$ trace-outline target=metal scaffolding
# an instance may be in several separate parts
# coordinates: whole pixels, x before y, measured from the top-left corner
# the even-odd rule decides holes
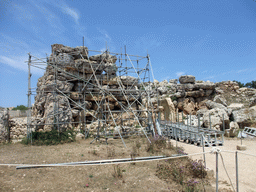
[[[125,145],[123,137],[136,133],[143,134],[148,138],[148,135],[151,131],[150,121],[154,108],[149,98],[153,91],[146,86],[152,82],[150,78],[153,74],[149,55],[145,56],[131,55],[127,54],[125,49],[125,53],[116,53],[110,52],[107,48],[104,52],[92,50],[88,50],[83,46],[83,52],[76,51],[67,53],[70,55],[80,55],[81,63],[78,67],[66,64],[66,57],[62,60],[51,57],[42,58],[38,58],[29,53],[28,68],[28,104],[27,133],[27,138],[32,140],[31,134],[33,130],[37,130],[41,127],[47,126],[51,126],[59,132],[63,130],[63,127],[70,127],[79,129],[86,137],[90,134],[90,130],[93,125],[97,124],[97,133],[95,136],[95,141],[102,137],[108,138],[114,136],[119,136]],[[46,114],[38,121],[32,115],[31,95],[38,95],[38,97],[47,97],[47,94],[51,94],[54,104],[53,109],[53,113]],[[43,89],[38,88],[31,88],[31,67],[39,68],[45,71],[50,70],[53,77],[52,84],[47,84],[47,88]],[[109,64],[111,68],[116,66],[116,73],[112,75],[106,73],[101,69],[104,62],[114,56],[117,59],[114,65]],[[66,91],[60,88],[58,83],[61,78],[60,74],[66,76],[66,82],[75,82],[77,86],[70,91]],[[80,115],[71,121],[60,121],[60,116],[64,116],[70,110],[77,110]],[[60,109],[60,97],[64,98],[69,103],[69,107],[65,111]],[[100,53],[100,59],[97,63],[91,59],[89,53],[95,56],[95,53]],[[115,127],[115,131],[117,131],[119,135],[113,135],[113,131],[109,127]],[[46,119],[53,119],[53,123],[47,123]],[[143,98],[147,98],[145,103],[142,100]],[[89,106],[88,101],[89,101],[93,107]],[[90,74],[85,72],[90,70]],[[83,62],[85,60],[88,62]]]

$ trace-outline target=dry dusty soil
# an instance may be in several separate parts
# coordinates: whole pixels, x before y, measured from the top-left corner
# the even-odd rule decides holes
[[[66,144],[51,146],[38,146],[24,145],[20,143],[12,144],[0,144],[0,191],[96,191],[185,191],[185,189],[180,187],[174,182],[167,182],[156,175],[157,165],[164,161],[157,161],[123,164],[119,164],[120,177],[118,177],[117,171],[117,166],[111,165],[77,166],[67,167],[52,167],[28,169],[16,169],[16,166],[9,165],[9,166],[1,164],[38,164],[59,163],[109,159],[126,158],[134,151],[134,147],[137,146],[139,156],[162,155],[170,155],[174,153],[173,150],[168,149],[162,150],[153,154],[145,151],[148,141],[144,138],[133,138],[125,139],[126,149],[120,139],[110,140],[108,146],[103,142],[98,141],[91,144],[92,139],[89,139]],[[239,187],[240,191],[255,191],[256,185],[255,183],[256,179],[256,157],[244,155],[239,153]],[[234,153],[221,152],[226,167],[230,177],[235,187],[235,157]],[[219,191],[231,191],[232,188],[224,170],[222,165],[221,158],[219,158]],[[235,139],[225,140],[225,145],[219,149],[236,151],[236,145],[241,142]],[[202,148],[179,142],[177,146],[183,146],[188,154],[202,152]],[[205,181],[204,191],[215,191],[215,178],[208,176]],[[247,147],[246,153],[256,154],[256,141],[242,141]],[[208,168],[215,170],[215,154],[206,154],[206,164]],[[197,159],[203,159],[202,155],[191,157]],[[176,142],[171,140],[172,146],[176,148]],[[211,148],[206,148],[207,152]]]
[[[242,141],[243,146],[244,144],[248,148],[244,151],[238,151],[238,176],[239,192],[255,192],[256,190],[256,139],[246,139]],[[236,172],[235,155],[234,151],[236,151],[236,146],[241,144],[241,140],[234,138],[233,139],[225,138],[224,142],[224,146],[216,146],[216,148],[220,149],[223,160],[227,173],[226,172],[223,165],[221,155],[218,156],[219,174],[219,187],[221,188],[231,186],[227,188],[233,189],[232,188],[230,181],[227,175],[228,174],[235,189],[236,189]],[[206,167],[212,170],[216,173],[216,154],[206,154]],[[190,154],[196,153],[203,150],[201,149],[203,148],[183,143],[178,142],[178,146],[184,147],[185,151]],[[200,156],[192,156],[193,159],[199,158],[203,158],[201,154]],[[212,148],[208,147],[204,149],[207,152],[212,150]],[[254,155],[254,156],[243,154],[245,153]]]

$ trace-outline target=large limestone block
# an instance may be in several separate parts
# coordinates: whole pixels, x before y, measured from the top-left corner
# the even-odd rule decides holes
[[[73,83],[66,81],[61,81],[57,80],[55,85],[55,81],[53,80],[47,80],[47,78],[39,88],[38,86],[38,91],[50,92],[55,91],[56,91],[56,88],[61,91],[63,92],[67,92],[71,91],[74,85]],[[57,87],[56,85],[57,83]]]
[[[160,101],[160,105],[163,106],[164,110],[164,119],[170,121],[172,120],[173,122],[176,118],[175,108],[173,103],[171,99],[170,98],[166,98],[161,100]]]
[[[5,142],[7,138],[7,130],[6,128],[9,122],[7,122],[8,116],[8,114],[7,109],[3,108],[1,109],[0,110],[0,143],[3,142]]]
[[[243,108],[244,106],[244,104],[240,103],[232,103],[227,107],[230,108],[233,110],[238,110]]]
[[[75,65],[71,65],[70,68],[73,67],[75,71],[76,70],[80,72],[88,73],[92,73],[94,72],[98,74],[101,74],[104,68],[104,64],[100,64],[94,61],[92,61],[85,59],[78,59],[76,60],[75,61]]]
[[[245,108],[238,110],[232,112],[235,123],[236,121],[239,125],[240,124],[247,121],[248,120],[254,120],[256,117],[256,106],[252,106],[254,107],[246,108]]]
[[[58,55],[62,53],[65,53],[73,56],[75,58],[73,59],[87,58],[88,54],[88,48],[86,47],[80,46],[73,48],[74,47],[65,46],[61,44],[54,44],[50,47],[52,47],[52,54],[54,55]]]
[[[205,102],[206,106],[210,109],[219,108],[227,110],[225,106],[222,104],[214,102],[214,101],[209,100]]]
[[[177,84],[178,80],[176,79],[172,79],[168,81],[170,82],[169,83],[173,84]]]
[[[104,53],[103,54],[95,55],[90,57],[89,59],[92,61],[103,62],[107,63],[107,62],[111,63],[115,63],[117,61],[117,57],[116,56]]]
[[[72,113],[70,109],[70,104],[68,99],[63,96],[59,95],[55,96],[51,94],[48,94],[46,99],[44,119],[46,121],[43,123],[47,124],[43,127],[45,131],[49,131],[53,129],[54,127],[54,122],[58,121],[60,123],[59,127],[61,131],[65,130],[71,127],[70,124],[72,120]]]
[[[186,97],[193,97],[198,98],[196,97],[201,97],[205,96],[205,92],[201,89],[197,91],[192,91],[186,92]]]
[[[179,82],[182,84],[192,83],[193,85],[195,82],[195,76],[190,75],[186,75],[184,76],[180,76],[179,78]]]
[[[83,94],[76,92],[71,92],[70,94],[70,98],[74,100],[78,100],[83,99]]]
[[[203,122],[205,127],[209,128],[210,126],[210,121],[211,123],[211,127],[212,129],[221,130],[222,132],[223,128],[223,116],[224,114],[224,119],[225,129],[229,129],[229,122],[230,124],[229,117],[227,111],[223,108],[213,108],[213,109],[206,111],[203,115]],[[209,116],[210,114],[210,118]]]
[[[161,87],[158,87],[157,90],[159,91],[160,95],[166,94],[168,91],[167,87],[163,87],[165,86]]]
[[[164,87],[162,86],[167,86],[168,82],[167,80],[163,80],[163,81],[159,83],[160,88],[161,86]]]
[[[226,107],[227,107],[227,103],[226,99],[222,96],[220,95],[216,95],[213,100],[214,102],[219,103],[225,106]]]
[[[104,72],[105,70],[106,74],[111,75],[116,74],[116,73],[118,69],[115,63],[110,63],[108,62],[104,64]]]
[[[204,82],[200,83],[195,83],[194,85],[194,89],[198,89],[209,90],[214,90],[215,88],[215,84],[212,82]]]

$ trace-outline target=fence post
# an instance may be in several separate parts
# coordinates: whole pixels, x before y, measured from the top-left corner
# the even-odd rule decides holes
[[[198,131],[199,133],[200,125],[200,114],[198,114]]]
[[[218,153],[216,150],[216,192],[218,192]]]
[[[206,167],[206,163],[205,150],[204,143],[205,145],[204,140],[204,138],[202,134],[201,137],[201,138],[203,150],[204,163],[205,169]]]
[[[239,185],[238,172],[238,152],[237,150],[235,155],[236,161],[235,159],[236,163],[236,191],[239,192]]]
[[[7,128],[6,126],[7,130],[7,140],[9,144],[10,142],[10,132],[9,119],[9,110],[7,107],[7,115],[6,124]]]
[[[177,123],[179,126],[179,112],[177,110]]]
[[[211,130],[211,114],[209,112],[209,124]]]

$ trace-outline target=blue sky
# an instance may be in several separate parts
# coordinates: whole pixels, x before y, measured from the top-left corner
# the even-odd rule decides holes
[[[0,6],[0,106],[8,107],[22,104],[27,105],[27,66],[25,62],[28,58],[27,52],[40,57],[44,57],[51,52],[51,44],[58,43],[70,46],[81,46],[83,35],[85,39],[85,46],[93,50],[105,50],[106,41],[111,52],[118,52],[126,45],[128,54],[135,54],[145,56],[149,52],[155,77],[158,81],[173,79],[185,74],[196,76],[196,80],[209,80],[215,82],[227,80],[237,80],[243,82],[248,82],[256,79],[256,4],[255,0],[195,0],[191,1],[187,0],[128,0],[124,1],[118,0],[75,0],[71,1],[37,0],[1,0]],[[40,70],[32,69],[32,86],[36,86],[37,79],[44,73]]]

